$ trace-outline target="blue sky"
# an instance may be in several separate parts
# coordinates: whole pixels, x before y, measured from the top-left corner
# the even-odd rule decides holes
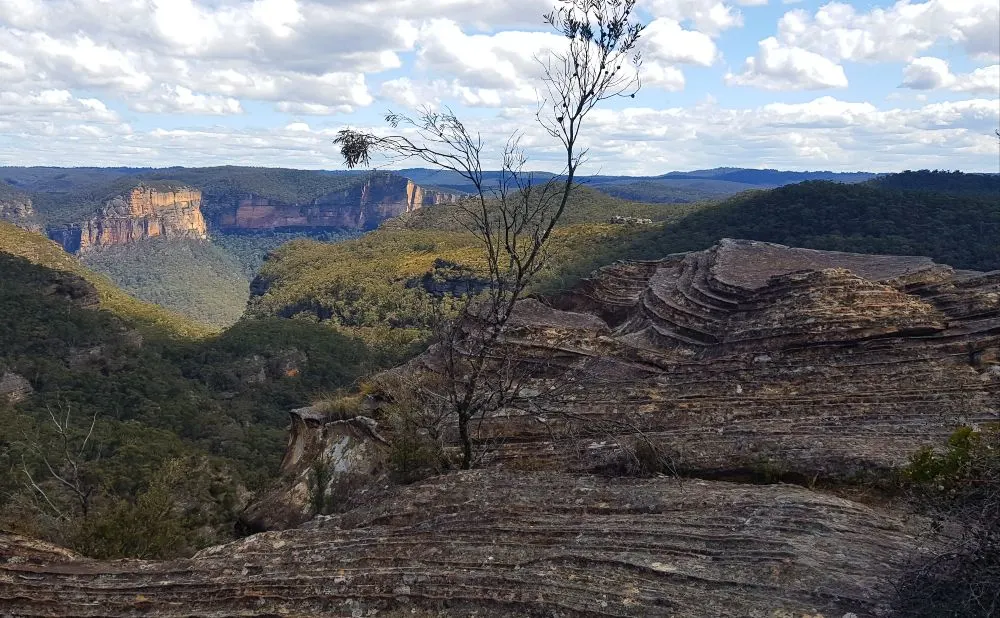
[[[537,58],[562,44],[540,21],[554,0],[137,0],[0,0],[0,165],[190,165],[238,164],[333,169],[341,167],[330,140],[342,126],[379,128],[386,109],[407,111],[418,105],[450,106],[491,144],[501,144],[511,131],[525,131],[533,167],[553,169],[556,150],[533,121],[539,91]],[[639,0],[640,18],[649,24],[643,42],[642,90],[636,98],[613,101],[593,113],[585,130],[592,173],[647,174],[717,166],[886,171],[929,168],[1000,172],[1000,146],[993,132],[1000,124],[1000,3],[995,0],[925,0],[838,2],[771,0]]]

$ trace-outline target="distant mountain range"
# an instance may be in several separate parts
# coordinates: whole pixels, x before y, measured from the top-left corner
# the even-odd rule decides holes
[[[727,167],[685,172],[671,172],[656,176],[597,175],[580,177],[580,183],[619,198],[656,203],[684,203],[728,197],[746,190],[774,188],[806,181],[823,180],[846,183],[857,183],[874,179],[878,174],[867,172],[844,173],[825,171],[801,172],[766,169],[732,168]],[[415,168],[398,171],[421,186],[431,186],[452,191],[470,192],[475,190],[471,182],[454,172]],[[486,172],[485,179],[487,183],[494,184],[500,176],[500,172]],[[546,172],[536,172],[535,181],[542,182],[554,176]]]

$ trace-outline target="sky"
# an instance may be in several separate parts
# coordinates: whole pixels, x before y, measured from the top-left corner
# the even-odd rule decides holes
[[[488,168],[510,133],[522,132],[531,168],[558,171],[558,148],[534,120],[541,93],[539,60],[565,44],[541,19],[557,0],[0,0],[0,165],[112,166],[243,165],[324,169],[344,168],[331,139],[344,126],[384,131],[384,113],[448,106],[485,141]],[[1000,173],[1000,4],[1000,0],[926,0],[825,2],[809,0],[639,0],[638,18],[647,24],[642,40],[641,89],[635,98],[610,100],[591,113],[583,130],[590,157],[582,173],[644,175],[723,166],[798,170],[889,171],[926,168]]]

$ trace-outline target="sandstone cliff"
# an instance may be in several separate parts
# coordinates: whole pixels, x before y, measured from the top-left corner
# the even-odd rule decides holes
[[[426,190],[407,179],[393,174],[376,174],[351,189],[322,195],[305,204],[287,203],[263,197],[249,196],[239,201],[234,209],[223,210],[214,223],[223,231],[236,232],[242,231],[314,229],[332,228],[366,230],[374,229],[383,221],[430,205],[455,202],[459,199],[458,195]]]
[[[82,222],[59,229],[49,230],[49,236],[71,253],[83,253],[103,247],[125,244],[154,237],[195,238],[207,238],[207,228],[201,209],[201,191],[187,187],[152,187],[141,184],[136,187],[107,201],[94,216]]]

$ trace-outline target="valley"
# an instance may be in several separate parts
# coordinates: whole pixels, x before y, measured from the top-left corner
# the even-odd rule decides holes
[[[460,435],[436,410],[448,384],[440,325],[461,315],[464,296],[489,290],[489,269],[456,185],[422,183],[394,174],[358,175],[238,168],[97,171],[4,168],[0,207],[0,465],[0,601],[16,615],[80,615],[397,612],[415,608],[430,614],[561,612],[571,615],[700,615],[706,609],[770,612],[779,596],[782,612],[876,615],[897,607],[891,587],[911,578],[920,559],[949,548],[954,532],[936,532],[929,513],[911,501],[923,482],[955,483],[948,461],[979,462],[1000,416],[1000,180],[995,176],[920,171],[847,183],[821,179],[704,200],[665,202],[625,200],[584,184],[575,189],[548,245],[549,257],[516,309],[493,364],[525,394],[476,420],[471,438],[479,457],[473,470],[459,470]]]

